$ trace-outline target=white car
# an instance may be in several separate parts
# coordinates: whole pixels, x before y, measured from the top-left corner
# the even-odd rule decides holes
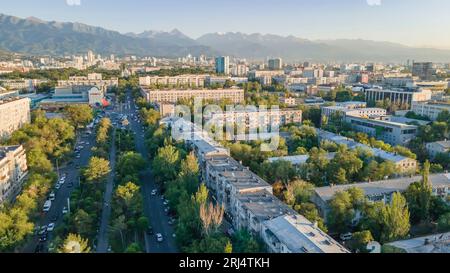
[[[157,194],[157,190],[153,190],[151,193],[152,196],[156,196]]]
[[[52,232],[55,228],[55,223],[50,223],[47,227],[47,232]]]
[[[49,196],[49,199],[47,200],[54,201],[56,199],[56,195],[53,191]]]
[[[68,213],[68,211],[67,207],[64,207],[62,211],[63,216],[64,215]]]
[[[352,239],[353,238],[353,234],[351,233],[345,233],[347,234],[342,234],[340,235],[340,239],[343,241],[348,241]]]
[[[159,234],[156,234],[157,241],[161,243],[162,241],[163,243],[163,238],[162,234],[158,233]]]

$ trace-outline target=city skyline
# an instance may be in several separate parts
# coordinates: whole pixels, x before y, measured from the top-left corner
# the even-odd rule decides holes
[[[272,0],[265,1],[261,3],[253,0],[241,2],[235,0],[223,1],[216,1],[211,6],[204,0],[184,1],[175,0],[163,1],[143,1],[132,0],[125,2],[116,2],[77,0],[48,0],[38,1],[22,0],[12,2],[2,3],[2,13],[20,17],[35,17],[48,21],[78,22],[114,30],[124,33],[131,32],[138,33],[149,30],[166,31],[177,29],[190,37],[195,39],[206,33],[217,33],[232,32],[274,34],[285,36],[291,35],[311,40],[332,39],[359,39],[392,42],[415,47],[428,47],[450,49],[450,37],[442,34],[450,21],[444,14],[450,7],[450,3],[436,0],[427,1],[415,0],[410,1],[400,0],[350,0],[340,1],[320,0],[310,4],[306,1],[283,0],[276,3]],[[413,20],[424,14],[435,14],[426,20]],[[201,16],[192,17],[196,13]],[[412,35],[410,29],[415,29]],[[254,22],[249,24],[244,22]],[[178,7],[175,11],[174,6]]]

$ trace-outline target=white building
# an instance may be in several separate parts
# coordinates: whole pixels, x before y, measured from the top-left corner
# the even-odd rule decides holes
[[[31,121],[30,104],[31,100],[28,98],[11,97],[7,98],[0,99],[0,140],[10,137],[12,133]]]
[[[26,155],[23,146],[11,146],[1,147],[0,145],[0,205],[6,201],[10,201],[16,197],[22,189],[23,184],[26,176],[28,172]]]
[[[450,151],[450,141],[446,140],[444,141],[440,141],[426,144],[426,148],[431,158],[435,158],[438,154],[447,153],[449,153]]]
[[[443,111],[447,111],[450,112],[450,103],[433,101],[434,102],[413,102],[412,105],[411,111],[419,115],[425,116],[429,118],[434,121],[438,118],[438,117]]]

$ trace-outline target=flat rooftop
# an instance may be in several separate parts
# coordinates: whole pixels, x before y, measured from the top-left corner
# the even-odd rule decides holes
[[[388,245],[396,247],[404,250],[408,253],[450,253],[450,233],[445,233],[441,234],[438,234],[422,237],[390,243]]]
[[[211,169],[218,173],[219,176],[222,177],[239,190],[244,191],[247,189],[267,188],[271,190],[272,186],[264,180],[258,176],[229,156],[220,155],[216,156],[214,155],[206,158],[207,163],[210,169]]]
[[[0,99],[0,106],[6,104],[13,102],[15,102],[21,100],[29,100],[28,98],[14,97],[6,97],[8,98],[4,98]]]
[[[409,159],[409,158],[396,154],[387,152],[383,150],[371,147],[367,145],[359,143],[352,139],[348,138],[326,131],[317,128],[318,135],[321,140],[326,140],[342,145],[346,145],[350,149],[355,149],[359,147],[365,149],[372,151],[374,155],[383,159],[397,163]]]
[[[293,215],[297,213],[286,205],[273,195],[268,192],[262,189],[261,191],[249,193],[240,194],[237,198],[245,209],[251,211],[254,216],[261,222],[269,220],[285,215]]]
[[[365,192],[366,196],[375,196],[405,191],[410,185],[416,182],[420,182],[423,178],[420,176],[413,177],[409,177],[379,181],[353,184],[345,185],[331,186],[316,188],[315,193],[324,201],[330,201],[337,192],[341,192],[349,189],[355,187],[362,189]],[[430,180],[434,188],[450,187],[450,174],[437,174],[433,175],[430,175]]]
[[[270,236],[276,237],[280,242],[287,246],[292,253],[350,253],[346,249],[300,214],[292,215],[282,216],[266,222],[265,226],[269,229],[265,232]]]

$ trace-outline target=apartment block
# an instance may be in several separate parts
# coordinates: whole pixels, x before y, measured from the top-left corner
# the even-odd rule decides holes
[[[245,228],[255,235],[260,237],[267,246],[270,252],[279,253],[349,253],[346,249],[323,232],[315,225],[283,203],[274,196],[272,186],[245,167],[229,156],[220,145],[210,140],[206,133],[194,125],[181,119],[171,118],[162,120],[163,124],[169,124],[177,132],[185,133],[189,136],[194,136],[193,141],[187,141],[187,145],[192,145],[199,159],[202,179],[208,187],[215,202],[224,205],[226,218],[232,223],[235,230]]]
[[[201,98],[199,99],[208,100],[219,101],[225,99],[231,100],[231,103],[238,104],[244,101],[244,90],[239,88],[221,89],[214,90],[210,89],[201,89],[179,90],[174,89],[168,90],[152,90],[141,88],[141,94],[145,97],[148,102],[155,103],[177,103],[179,100],[184,99]]]
[[[16,197],[22,189],[23,184],[26,176],[28,172],[26,155],[23,146],[7,146],[1,147],[0,145],[0,205],[6,201],[10,201]]]
[[[12,133],[31,121],[30,104],[31,100],[28,98],[11,97],[9,98],[5,98],[0,100],[0,139],[4,139],[10,137]]]
[[[275,110],[267,109],[267,111],[256,111],[257,109],[254,111],[227,111],[219,113],[211,113],[211,115],[205,117],[205,122],[214,123],[225,126],[230,125],[238,124],[239,126],[244,125],[246,129],[256,129],[261,127],[268,128],[275,126],[281,127],[282,126],[293,123],[302,123],[302,111],[295,109],[281,109]]]
[[[190,88],[203,87],[205,86],[205,81],[208,75],[181,75],[179,76],[148,76],[139,78],[139,84],[142,86],[158,85],[167,86],[178,86],[182,87],[185,86]]]

